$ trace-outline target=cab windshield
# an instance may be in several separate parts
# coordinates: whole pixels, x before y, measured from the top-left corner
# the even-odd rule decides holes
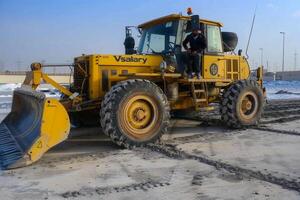
[[[138,53],[143,54],[157,54],[172,51],[176,43],[177,34],[178,26],[178,21],[170,21],[165,23],[153,26],[149,28],[143,30],[142,37],[141,37],[138,49]]]

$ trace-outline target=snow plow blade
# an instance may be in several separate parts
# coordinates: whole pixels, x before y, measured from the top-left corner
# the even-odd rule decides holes
[[[58,100],[50,98],[46,98],[44,94],[33,90],[29,87],[25,86],[15,90],[14,92],[11,112],[7,116],[0,124],[0,168],[4,170],[27,166],[41,158],[44,153],[54,146],[67,139],[70,129],[69,117],[65,109]]]

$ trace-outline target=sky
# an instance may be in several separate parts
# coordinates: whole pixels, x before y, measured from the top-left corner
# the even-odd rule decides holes
[[[124,26],[129,25],[137,25],[154,18],[174,13],[185,13],[187,7],[192,7],[195,14],[199,14],[201,18],[219,21],[224,24],[223,31],[237,32],[239,39],[238,49],[245,51],[255,8],[257,5],[256,20],[249,50],[249,62],[253,69],[261,63],[261,48],[263,48],[263,64],[271,71],[280,71],[282,60],[282,38],[281,31],[286,32],[286,47],[285,65],[287,70],[294,70],[295,51],[299,51],[297,66],[300,71],[300,0],[254,0],[250,1],[234,0],[155,0],[148,1],[124,0],[0,0],[0,70],[28,70],[30,63],[36,61],[48,63],[71,63],[74,57],[84,54],[122,54],[124,50],[123,43],[125,35]]]

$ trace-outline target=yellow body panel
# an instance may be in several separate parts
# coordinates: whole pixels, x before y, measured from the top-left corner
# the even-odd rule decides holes
[[[209,55],[205,55],[203,60],[203,71],[202,69],[204,79],[224,79],[226,78],[225,65],[225,61],[222,59],[225,57],[221,56]],[[210,71],[210,67],[213,63],[214,64],[218,66],[218,70],[217,74],[213,75]]]
[[[79,62],[85,60],[86,56],[89,61],[89,99],[97,99],[103,97],[108,90],[105,91],[103,82],[108,80],[108,84],[107,88],[109,89],[113,82],[117,82],[128,79],[125,75],[129,74],[142,73],[152,73],[159,72],[159,68],[160,64],[163,60],[161,56],[157,55],[106,55],[94,54],[96,55],[91,55],[75,58],[75,62]]]
[[[246,79],[249,77],[250,73],[250,69],[246,59],[244,57],[235,55],[206,55],[204,56],[203,75],[205,79],[229,79],[233,81],[235,80]],[[218,67],[218,73],[214,75],[214,74],[211,73],[211,69],[210,69],[213,64],[216,64]]]
[[[58,144],[67,139],[70,129],[70,123],[68,114],[65,109],[58,100],[49,98],[45,100],[45,102],[42,120],[41,131],[40,136],[33,145],[31,149],[28,151],[29,159],[27,164],[30,164],[36,161],[47,151],[52,147]]]

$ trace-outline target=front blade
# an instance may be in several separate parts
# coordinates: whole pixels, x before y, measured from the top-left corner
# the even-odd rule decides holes
[[[45,95],[32,90],[31,88],[24,87],[16,89],[14,92],[12,107],[11,111],[5,119],[1,122],[0,127],[0,166],[2,169],[6,169],[13,165],[18,161],[26,157],[26,153],[31,147],[40,135],[41,125],[42,118],[45,98]]]
[[[44,153],[48,151],[49,149],[67,139],[70,129],[70,123],[68,114],[65,108],[58,100],[50,98],[45,98],[44,94],[33,90],[27,87],[23,87],[14,91],[12,110],[0,125],[0,169],[8,169],[26,166],[40,159]]]
[[[5,169],[10,165],[23,157],[24,153],[22,149],[15,140],[10,131],[4,122],[3,121],[0,125],[0,163],[1,169]]]

